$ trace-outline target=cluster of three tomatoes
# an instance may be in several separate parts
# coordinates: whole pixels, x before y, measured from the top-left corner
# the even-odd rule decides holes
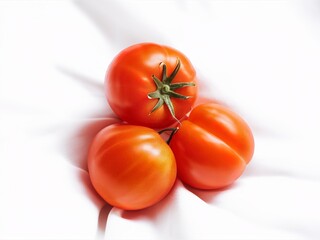
[[[116,115],[121,119],[122,123],[110,125],[101,130],[95,137],[91,145],[88,157],[88,168],[91,181],[95,189],[103,199],[113,206],[126,210],[133,210],[142,209],[156,204],[168,194],[173,186],[177,177],[186,184],[192,187],[200,189],[217,189],[230,185],[240,176],[251,159],[254,151],[254,141],[252,133],[247,123],[237,114],[221,104],[211,103],[195,104],[198,92],[198,83],[195,70],[188,58],[181,52],[171,47],[150,43],[141,43],[129,47],[121,51],[109,65],[105,80],[105,90],[108,103]]]

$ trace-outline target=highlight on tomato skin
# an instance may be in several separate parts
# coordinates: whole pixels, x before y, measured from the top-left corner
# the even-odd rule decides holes
[[[122,120],[130,124],[144,126],[158,129],[167,127],[176,122],[186,115],[192,108],[197,98],[198,92],[198,83],[195,69],[189,59],[181,52],[171,47],[153,43],[139,43],[124,49],[114,58],[108,67],[105,78],[105,92],[108,103],[115,114]]]
[[[111,205],[126,210],[136,210],[145,208],[154,205],[166,196],[170,191],[173,186],[176,179],[176,165],[175,158],[170,148],[157,132],[150,128],[139,126],[115,124],[102,129],[96,136],[91,145],[88,156],[88,165],[89,175],[93,186],[99,195],[107,202]]]
[[[233,183],[236,179],[240,177],[246,166],[251,161],[254,151],[254,139],[251,130],[246,122],[238,115],[226,107],[215,103],[206,103],[198,106],[192,110],[188,119],[183,121],[180,127],[171,139],[170,146],[175,155],[177,165],[178,177],[185,183],[193,187],[200,189],[216,189],[225,187]]]

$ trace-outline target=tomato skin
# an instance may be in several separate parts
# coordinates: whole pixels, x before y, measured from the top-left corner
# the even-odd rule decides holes
[[[149,128],[140,126],[126,125],[112,125],[103,129],[97,134],[92,143],[89,151],[88,160],[88,168],[91,181],[94,187],[101,197],[110,204],[119,208],[126,210],[135,210],[148,207],[156,203],[166,196],[171,189],[176,179],[176,165],[174,156],[170,148],[157,132]]]
[[[161,79],[163,67],[161,63],[166,63],[168,75],[173,71],[177,64],[177,58],[181,63],[180,69],[171,83],[182,83],[180,82],[194,83],[196,86],[183,87],[176,90],[176,92],[185,96],[191,96],[187,99],[180,99],[171,97],[172,104],[174,108],[176,118],[180,119],[186,115],[191,109],[196,99],[198,90],[196,75],[195,69],[185,55],[177,50],[170,47],[151,43],[141,43],[129,47],[120,52],[113,60],[108,68],[105,79],[105,91],[108,102],[114,113],[122,119],[130,124],[145,126],[153,128],[162,128],[171,125],[176,121],[165,104],[155,111],[151,113],[152,109],[157,103],[158,99],[150,99],[149,94],[157,89],[152,74]]]
[[[206,103],[198,106],[192,110],[188,119],[183,121],[179,129],[171,139],[170,146],[175,155],[177,165],[178,177],[187,184],[193,187],[201,189],[215,189],[225,187],[233,183],[240,176],[251,159],[254,151],[254,139],[251,130],[245,121],[238,115],[224,106],[214,103]]]

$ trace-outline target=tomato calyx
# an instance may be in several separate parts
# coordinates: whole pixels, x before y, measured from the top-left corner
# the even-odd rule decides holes
[[[149,93],[148,96],[149,99],[158,99],[157,103],[153,108],[150,113],[151,114],[165,104],[168,108],[173,118],[176,120],[174,107],[171,101],[171,97],[180,99],[185,100],[192,97],[193,96],[187,96],[180,94],[174,91],[180,88],[192,86],[195,86],[195,83],[191,82],[184,82],[172,83],[173,80],[177,74],[180,68],[181,64],[179,59],[177,57],[177,64],[172,73],[168,76],[167,75],[167,68],[165,63],[161,61],[160,65],[162,65],[162,78],[161,80],[154,75],[152,75],[152,78],[157,88],[156,91]]]

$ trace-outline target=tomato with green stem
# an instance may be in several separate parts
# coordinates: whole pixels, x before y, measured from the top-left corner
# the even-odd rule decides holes
[[[197,106],[192,110],[188,119],[183,121],[178,129],[174,133],[170,142],[170,146],[175,155],[179,178],[185,183],[193,187],[201,189],[215,189],[224,187],[230,185],[240,176],[251,159],[254,151],[254,140],[253,135],[248,125],[240,116],[229,109],[219,104],[213,103],[207,103]]]
[[[176,179],[176,165],[175,158],[170,148],[167,144],[155,130],[145,127],[139,126],[115,124],[102,129],[96,136],[91,145],[88,157],[88,168],[91,181],[94,187],[101,197],[111,205],[127,210],[135,210],[145,208],[155,204],[167,195],[171,189]]]
[[[195,70],[188,58],[181,52],[173,48],[153,43],[141,43],[129,47],[120,52],[113,60],[108,68],[105,79],[105,90],[107,99],[110,106],[116,115],[130,124],[139,125],[155,128],[162,128],[170,125],[182,118],[190,111],[196,99],[198,90],[196,75]]]

